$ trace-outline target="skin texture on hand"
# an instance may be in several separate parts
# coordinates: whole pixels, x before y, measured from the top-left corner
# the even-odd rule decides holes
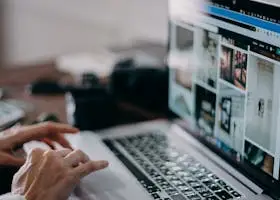
[[[62,145],[63,147],[71,149],[71,145],[64,137],[64,133],[74,134],[78,132],[79,130],[68,125],[56,123],[48,122],[47,123],[43,123],[35,125],[27,126],[21,126],[12,128],[0,133],[0,165],[13,166],[22,166],[26,160],[23,158],[19,158],[14,156],[12,151],[16,148],[21,146],[25,143],[33,140],[42,141],[46,143],[53,148],[52,141],[56,142]]]
[[[74,188],[80,181],[80,179],[95,171],[106,168],[108,165],[108,161],[91,161],[86,154],[79,150],[74,151],[67,149],[56,151],[54,150],[44,151],[40,149],[34,149],[28,156],[26,162],[16,174],[15,174],[12,185],[12,193],[15,194],[24,195],[27,200],[67,200]]]

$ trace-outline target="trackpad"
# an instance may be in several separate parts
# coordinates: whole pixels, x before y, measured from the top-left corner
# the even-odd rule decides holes
[[[124,182],[119,178],[118,179],[117,175],[108,168],[108,169],[103,170],[101,171],[95,172],[84,178],[81,182],[81,187],[87,190],[88,192],[93,193],[100,193],[112,191],[116,191],[116,190],[124,188],[125,186]]]

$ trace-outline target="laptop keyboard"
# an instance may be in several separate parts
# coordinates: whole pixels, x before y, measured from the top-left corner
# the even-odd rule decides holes
[[[170,147],[167,142],[166,136],[158,133],[151,133],[147,134],[107,140],[103,141],[119,159],[132,173],[142,185],[155,200],[229,200],[241,198],[241,196],[235,189],[225,182],[188,154],[179,152],[175,147]]]

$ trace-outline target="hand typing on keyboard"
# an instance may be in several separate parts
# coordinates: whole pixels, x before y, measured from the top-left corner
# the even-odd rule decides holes
[[[20,166],[24,164],[25,160],[24,158],[15,156],[14,152],[18,149],[24,144],[30,141],[35,140],[44,142],[52,148],[54,148],[53,141],[58,143],[65,148],[71,149],[71,146],[68,141],[64,138],[63,134],[67,133],[74,134],[78,132],[79,130],[68,125],[53,123],[47,122],[49,123],[42,123],[37,125],[27,126],[17,126],[0,133],[0,165],[16,166]]]
[[[93,172],[106,168],[108,165],[107,161],[91,161],[88,156],[79,150],[73,151],[69,149],[57,150],[50,150],[46,151],[41,149],[34,149],[28,156],[26,162],[18,172],[14,176],[12,187],[12,193],[21,195],[30,200],[67,200],[70,195],[83,177],[88,175]]]
[[[0,165],[17,166],[23,165],[13,178],[12,190],[12,194],[24,196],[28,200],[46,199],[59,200],[66,200],[69,196],[75,187],[80,181],[80,179],[95,171],[108,167],[108,161],[92,161],[86,154],[79,150],[72,150],[72,149],[69,143],[62,135],[66,133],[78,133],[77,129],[67,125],[55,123],[43,123],[37,125],[17,127],[12,128],[4,132],[0,132]],[[29,142],[35,140],[44,141],[48,145],[42,146],[45,148],[36,148],[28,152],[26,160],[22,157],[18,157],[14,155],[14,151]],[[55,150],[54,141],[64,147],[59,150]],[[6,197],[0,197],[0,199],[6,199]]]

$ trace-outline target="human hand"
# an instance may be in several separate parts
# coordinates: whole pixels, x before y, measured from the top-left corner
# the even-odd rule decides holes
[[[70,143],[64,138],[63,134],[68,133],[77,133],[79,130],[68,125],[49,122],[28,126],[21,126],[12,128],[0,133],[0,165],[16,166],[20,166],[24,164],[25,159],[14,156],[13,150],[21,146],[25,143],[33,140],[37,140],[42,141],[46,143],[51,146],[53,146],[52,143],[54,141],[66,148],[71,148]]]
[[[81,178],[82,178],[95,171],[106,168],[108,165],[108,161],[91,161],[86,154],[79,150],[74,151],[67,149],[57,151],[53,150],[45,151],[41,149],[34,149],[28,156],[26,162],[16,174],[15,174],[12,185],[12,193],[15,194],[24,195],[27,200],[66,200],[79,182]]]

